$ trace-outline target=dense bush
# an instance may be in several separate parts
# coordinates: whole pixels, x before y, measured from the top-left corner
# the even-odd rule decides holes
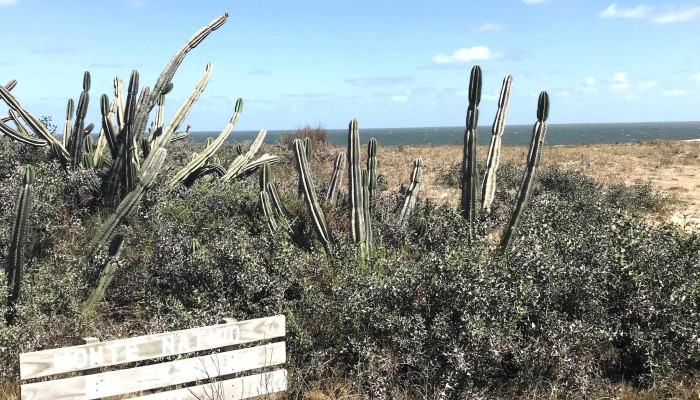
[[[397,217],[403,200],[385,193],[374,206],[375,251],[365,261],[350,242],[345,202],[324,210],[336,244],[327,254],[313,239],[309,250],[295,245],[284,228],[271,234],[259,210],[256,179],[230,184],[201,180],[190,188],[166,186],[167,172],[146,196],[137,214],[121,229],[126,245],[118,261],[118,272],[97,315],[85,317],[79,310],[106,258],[102,253],[87,261],[84,247],[109,212],[90,191],[81,191],[95,179],[82,171],[64,172],[39,153],[30,154],[0,139],[0,256],[6,257],[21,163],[37,164],[37,205],[32,216],[34,249],[29,260],[15,327],[0,324],[0,372],[5,379],[15,379],[19,352],[73,344],[83,336],[117,337],[214,323],[225,317],[244,319],[283,313],[287,316],[289,364],[294,394],[311,388],[321,379],[343,375],[354,392],[373,399],[399,396],[452,398],[514,396],[553,387],[565,395],[587,397],[621,379],[639,385],[695,373],[700,367],[700,234],[681,233],[672,225],[651,226],[639,214],[654,193],[627,188],[604,188],[582,175],[553,168],[543,171],[509,257],[499,260],[488,238],[467,245],[467,227],[456,209],[421,202],[408,227],[402,228]],[[499,232],[508,216],[522,175],[517,167],[507,163],[499,169],[499,190],[491,216],[480,218],[477,232]],[[315,238],[303,204],[297,197],[294,174],[280,184],[285,202],[307,238]],[[169,162],[185,163],[192,144],[178,144]],[[634,190],[637,201],[611,201],[620,190]],[[0,295],[5,295],[4,275],[0,274]],[[274,168],[290,168],[287,159]]]

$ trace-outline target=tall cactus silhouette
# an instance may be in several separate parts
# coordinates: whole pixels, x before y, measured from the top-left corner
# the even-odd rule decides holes
[[[328,190],[325,200],[328,204],[336,204],[340,191],[342,185],[343,175],[346,163],[346,153],[342,152],[337,152],[334,164],[334,168],[332,174],[331,179]]]
[[[303,141],[299,139],[294,139],[294,151],[295,161],[298,172],[301,177],[304,191],[304,199],[313,221],[313,225],[322,243],[327,249],[331,247],[330,234],[326,222],[325,217],[317,198],[314,185],[312,180],[309,166]]]
[[[371,138],[368,144],[368,156],[367,161],[368,181],[368,185],[369,207],[371,208],[375,197],[375,193],[377,189],[377,157],[378,143],[375,138]]]
[[[487,158],[486,170],[482,185],[482,210],[489,212],[495,195],[496,187],[496,174],[500,163],[501,141],[505,128],[506,113],[509,102],[513,79],[511,75],[507,75],[504,79],[498,102],[498,107],[492,130],[492,135]]]
[[[406,225],[408,222],[417,202],[422,174],[423,163],[422,158],[418,157],[414,162],[414,166],[411,175],[411,180],[400,216],[400,221],[402,225]]]
[[[482,85],[482,73],[480,67],[477,65],[472,68],[470,78],[468,93],[469,105],[467,110],[466,125],[464,140],[462,171],[461,214],[468,222],[469,239],[471,240],[474,234],[474,223],[476,216],[476,191],[478,179],[477,174],[476,160],[477,128],[479,111],[478,107],[480,102]]]
[[[24,166],[23,184],[19,191],[14,221],[5,271],[9,288],[9,293],[7,301],[8,310],[6,316],[7,323],[10,324],[14,321],[16,303],[20,295],[20,289],[22,270],[24,263],[25,250],[24,245],[26,241],[27,228],[29,216],[31,212],[33,201],[33,186],[35,178],[35,169],[30,165]]]
[[[363,210],[363,194],[360,164],[360,145],[358,121],[354,119],[349,123],[348,136],[348,150],[347,154],[348,172],[348,191],[350,203],[350,215],[352,239],[354,243],[363,243],[365,240],[365,220]]]
[[[537,121],[534,126],[529,150],[527,160],[527,166],[524,177],[518,196],[517,201],[510,220],[506,226],[500,244],[500,251],[504,254],[509,250],[514,236],[517,232],[523,213],[527,206],[531,196],[537,169],[540,162],[541,154],[544,143],[547,127],[546,121],[549,115],[549,97],[547,92],[544,91],[539,94],[537,113]]]

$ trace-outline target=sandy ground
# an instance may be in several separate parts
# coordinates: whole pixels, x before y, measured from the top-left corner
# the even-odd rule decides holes
[[[564,169],[580,171],[604,184],[621,183],[649,182],[656,189],[677,199],[671,215],[663,216],[683,225],[700,224],[700,141],[660,141],[636,143],[592,145],[580,145],[549,147],[544,149],[541,166],[556,165]],[[378,170],[386,177],[390,190],[408,182],[414,158],[423,157],[424,165],[421,197],[438,203],[448,202],[456,206],[459,200],[459,189],[445,187],[437,182],[439,171],[461,161],[462,146],[435,146],[421,146],[380,147],[378,157]],[[503,147],[501,160],[524,164],[527,152],[527,147]],[[324,171],[317,171],[324,177],[330,174],[331,163],[326,161]],[[480,147],[477,153],[481,159],[485,159],[488,148]]]

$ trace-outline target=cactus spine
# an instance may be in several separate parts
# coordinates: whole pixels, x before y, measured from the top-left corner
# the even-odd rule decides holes
[[[413,170],[411,176],[411,181],[403,207],[400,216],[400,223],[405,226],[408,222],[417,202],[422,174],[423,163],[422,158],[418,157],[414,162]]]
[[[332,175],[331,180],[326,197],[326,202],[330,204],[336,204],[340,191],[342,185],[343,173],[346,163],[346,153],[342,152],[337,153],[334,165],[334,169]]]
[[[368,144],[368,148],[367,169],[369,176],[368,188],[369,204],[371,208],[375,197],[377,185],[377,155],[378,143],[375,138],[371,138]]]
[[[498,109],[494,121],[491,140],[487,158],[486,172],[483,180],[482,189],[482,210],[489,212],[495,195],[496,187],[496,174],[500,161],[501,141],[505,127],[506,113],[509,102],[513,79],[511,75],[507,75],[504,79],[498,102]]]
[[[6,317],[7,324],[11,324],[14,318],[15,312],[15,306],[20,294],[21,275],[24,262],[24,245],[26,240],[27,224],[32,207],[33,201],[33,185],[35,178],[35,170],[31,165],[27,165],[24,169],[23,185],[20,189],[16,209],[15,218],[13,226],[6,267],[6,271],[7,281],[10,288],[7,303],[8,309]]]
[[[534,126],[527,161],[527,167],[514,210],[510,220],[504,231],[500,244],[500,250],[504,254],[509,250],[513,237],[517,232],[522,216],[523,210],[526,208],[532,193],[537,168],[539,164],[542,150],[547,129],[547,125],[546,121],[549,114],[549,97],[547,91],[542,91],[539,96],[537,114],[537,121]]]
[[[322,243],[327,249],[331,247],[330,236],[326,223],[324,214],[317,200],[315,189],[312,180],[310,170],[306,156],[303,141],[299,139],[295,139],[294,144],[294,153],[297,169],[302,179],[304,194],[304,198],[309,212],[312,218],[314,227]]]
[[[351,228],[352,238],[354,243],[363,243],[365,240],[365,219],[363,213],[363,193],[360,166],[360,145],[358,121],[354,119],[349,123],[348,138],[348,184],[349,188]]]
[[[462,180],[461,211],[462,215],[468,222],[469,240],[473,239],[474,231],[474,223],[476,215],[476,190],[478,179],[477,175],[476,160],[477,129],[479,110],[478,108],[481,96],[482,80],[481,68],[477,65],[472,68],[471,72],[468,92],[469,104],[467,112],[466,125],[463,154],[462,171]]]

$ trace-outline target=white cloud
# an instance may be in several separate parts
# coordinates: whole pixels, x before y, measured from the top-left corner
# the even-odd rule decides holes
[[[700,84],[700,72],[690,75],[689,79],[695,81],[695,82]]]
[[[589,94],[595,93],[599,90],[598,89],[594,87],[587,86],[585,87],[579,87],[575,89],[575,91],[584,93]]]
[[[614,80],[618,82],[627,82],[627,77],[625,73],[623,72],[619,72],[614,74],[613,79]]]
[[[700,13],[700,7],[694,7],[696,8],[691,8],[662,14],[654,18],[654,22],[660,23],[664,23],[683,22],[694,20]]]
[[[486,60],[501,57],[502,54],[494,52],[485,46],[474,46],[470,48],[464,48],[454,51],[451,55],[439,54],[435,55],[432,59],[433,63],[439,64],[456,63],[467,63],[476,60]]]
[[[625,72],[619,72],[614,74],[609,89],[610,91],[624,93],[626,100],[633,100],[640,97],[640,92],[642,92],[657,86],[657,82],[653,81],[646,81],[636,82],[630,81]]]
[[[632,87],[627,80],[626,74],[622,72],[614,73],[613,80],[614,83],[610,86],[610,90],[615,91],[624,91]]]
[[[662,92],[662,94],[663,96],[672,97],[682,96],[686,94],[686,93],[684,90],[680,89],[669,89],[671,90],[666,90]]]
[[[636,85],[637,88],[641,90],[644,90],[649,89],[655,87],[657,83],[654,81],[643,81]]]
[[[404,95],[396,95],[390,96],[390,99],[395,102],[403,103],[408,101],[409,96],[411,93],[411,91],[410,90],[406,90]]]
[[[591,85],[595,84],[595,78],[593,77],[587,77],[585,80],[585,81],[587,85]]]
[[[5,6],[17,4],[18,0],[0,0],[0,6]]]
[[[650,6],[640,5],[636,7],[632,8],[618,8],[617,3],[613,3],[602,11],[599,15],[600,18],[642,18],[647,17],[654,7]]]
[[[524,3],[529,4],[534,4],[543,3],[548,0],[523,0]]]
[[[505,28],[501,25],[495,23],[491,23],[488,22],[484,23],[474,30],[484,32],[489,31],[500,31],[504,29]]]

